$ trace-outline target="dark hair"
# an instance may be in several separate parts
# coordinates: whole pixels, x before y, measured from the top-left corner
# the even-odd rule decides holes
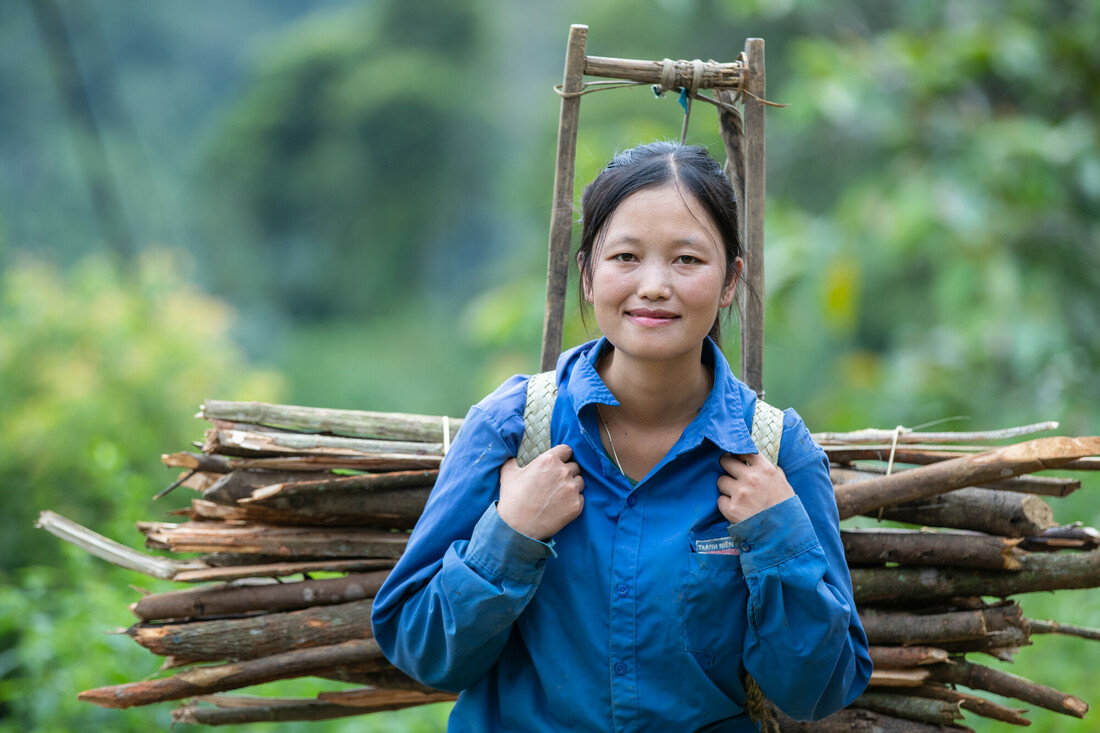
[[[621,203],[631,195],[643,189],[672,184],[695,199],[707,213],[721,237],[726,261],[726,279],[732,278],[736,271],[736,258],[742,255],[740,227],[734,190],[719,164],[701,146],[689,146],[674,142],[660,141],[634,147],[616,154],[601,173],[584,189],[581,199],[582,221],[581,243],[576,257],[582,276],[582,285],[579,289],[582,313],[585,305],[583,281],[591,281],[595,247],[605,226]],[[720,312],[709,334],[716,341],[720,340]]]

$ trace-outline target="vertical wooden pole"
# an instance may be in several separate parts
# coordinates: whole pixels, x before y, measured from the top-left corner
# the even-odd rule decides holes
[[[764,393],[762,378],[762,363],[764,336],[764,224],[766,179],[765,162],[765,106],[760,100],[765,98],[766,87],[764,39],[750,38],[745,43],[746,66],[742,86],[744,90],[756,96],[744,95],[745,179],[745,192],[741,212],[744,219],[744,276],[751,289],[743,287],[739,288],[739,303],[741,323],[741,379],[761,397]]]
[[[546,302],[541,358],[541,371],[553,370],[562,347],[565,305],[572,236],[575,160],[580,97],[562,97],[557,146],[557,157],[553,196],[553,208],[550,228]],[[582,90],[588,25],[572,25],[569,34],[562,89],[566,94],[577,93]]]

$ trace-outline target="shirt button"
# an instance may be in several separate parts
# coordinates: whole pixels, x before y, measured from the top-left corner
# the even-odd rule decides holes
[[[627,506],[631,507],[635,506],[637,502],[637,497],[632,494],[627,498]]]
[[[738,546],[741,552],[745,552],[746,553],[751,552],[752,548],[751,544],[746,541],[741,541]]]
[[[627,585],[622,583],[617,586],[617,591],[619,595],[624,597],[628,595],[629,589]]]
[[[623,662],[620,661],[615,664],[614,669],[615,673],[619,675],[625,674],[627,670],[627,665]]]

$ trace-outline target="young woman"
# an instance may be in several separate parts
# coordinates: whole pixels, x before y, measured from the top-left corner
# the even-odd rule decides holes
[[[863,691],[871,672],[865,635],[855,612],[826,458],[795,411],[785,411],[778,469],[759,455],[749,433],[757,396],[736,378],[716,343],[721,311],[731,304],[742,268],[734,193],[717,163],[699,148],[658,142],[623,152],[588,186],[582,198],[581,288],[604,337],[563,353],[555,369],[559,390],[551,422],[552,448],[521,469],[514,458],[522,435],[527,377],[513,377],[471,410],[441,469],[437,484],[404,554],[374,601],[373,634],[394,665],[431,687],[462,692],[450,717],[450,731],[755,731],[746,711],[746,672],[784,713],[798,719],[818,719],[846,705]]]

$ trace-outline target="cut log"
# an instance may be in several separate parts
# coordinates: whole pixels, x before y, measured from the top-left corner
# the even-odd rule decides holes
[[[846,529],[841,534],[848,565],[882,565],[888,563],[907,565],[969,567],[996,570],[1017,570],[1021,567],[1019,558],[1023,553],[1015,547],[1021,541],[998,537],[945,531],[879,530]]]
[[[1100,572],[1100,549],[1088,552],[1068,554],[1029,553],[1020,557],[1021,569],[1013,573],[959,568],[851,568],[856,604],[881,603],[899,604],[920,603],[959,596],[984,596],[1004,598],[1022,593],[1096,587]]]
[[[1028,619],[1029,626],[1032,634],[1054,634],[1074,636],[1081,638],[1092,640],[1100,640],[1100,629],[1089,628],[1065,624],[1049,620]]]
[[[193,500],[191,507],[169,512],[169,516],[183,516],[194,521],[213,520],[239,523],[302,526],[367,527],[404,530],[413,529],[421,511],[411,511],[409,507],[418,503],[422,509],[430,489],[409,489],[402,492],[418,492],[416,496],[402,495],[394,498],[390,506],[381,506],[387,499],[376,495],[368,507],[358,497],[345,494],[323,494],[311,503],[303,501],[303,510],[281,509],[253,503],[228,506],[202,500]],[[401,513],[385,513],[377,509],[399,509]],[[294,497],[291,501],[274,503],[292,503],[300,497]]]
[[[316,572],[364,572],[388,569],[393,568],[394,560],[364,559],[354,559],[348,560],[330,559],[325,560],[246,565],[218,566],[177,572],[171,579],[175,581],[192,583],[216,581],[227,581],[248,578],[279,578]]]
[[[1037,536],[1032,536],[1024,539],[1021,548],[1031,551],[1056,551],[1065,549],[1086,550],[1092,550],[1100,547],[1100,532],[1093,528],[1083,527],[1079,522],[1075,524],[1049,528]]]
[[[173,723],[214,726],[266,722],[312,721],[328,720],[365,714],[372,711],[331,703],[322,702],[316,699],[288,699],[234,696],[232,700],[226,700],[229,696],[214,695],[197,697],[172,712]],[[210,703],[216,707],[201,706],[200,702]]]
[[[208,429],[203,450],[207,453],[247,457],[252,456],[275,456],[283,454],[308,454],[314,456],[355,457],[382,454],[387,455],[402,454],[423,460],[436,459],[429,466],[437,465],[442,456],[442,443],[427,443],[400,441],[387,441],[292,433],[273,433],[238,430],[226,430]]]
[[[942,683],[960,685],[989,692],[1039,706],[1060,713],[1075,717],[1083,718],[1089,707],[1083,700],[1051,688],[1011,674],[965,661],[960,660],[952,664],[932,665],[933,678]]]
[[[893,669],[888,668],[884,669],[873,669],[868,687],[887,688],[919,687],[928,680],[930,673],[927,669]]]
[[[1020,538],[1039,535],[1045,530],[1056,525],[1051,507],[1039,496],[979,488],[962,488],[948,493],[885,507],[872,514],[882,519],[919,525],[971,530],[1004,537]]]
[[[240,526],[217,522],[188,522],[180,524],[153,522],[138,522],[138,529],[146,535],[147,545],[177,552],[225,552],[295,558],[351,557],[370,558],[398,558],[403,551],[409,535],[372,529],[291,527],[257,524]]]
[[[318,473],[311,471],[270,471],[237,469],[221,475],[218,481],[202,493],[205,500],[228,505],[235,504],[238,500],[251,496],[253,491],[262,487],[301,480],[315,480]]]
[[[954,726],[938,725],[904,719],[867,710],[850,707],[833,714],[819,721],[811,722],[803,722],[795,721],[777,710],[777,719],[781,733],[957,733],[961,730],[969,731],[971,729]]]
[[[130,610],[142,621],[237,614],[255,611],[283,611],[313,606],[337,604],[374,597],[390,571],[382,570],[369,573],[353,574],[338,578],[258,585],[225,585],[191,589],[148,595],[130,606]]]
[[[870,643],[880,645],[894,644],[901,645],[910,644],[941,645],[951,642],[986,639],[990,634],[1012,628],[1026,630],[1026,623],[1018,606],[1012,603],[975,611],[958,611],[950,613],[922,615],[904,612],[873,609],[861,609],[860,618]]]
[[[1065,497],[1079,489],[1082,482],[1078,479],[1044,476],[1027,475],[983,483],[980,488],[1056,497]],[[887,473],[886,465],[874,465],[860,464],[852,468],[832,467],[830,474],[834,486],[855,483],[861,481],[872,480]],[[895,464],[895,471],[899,470]]]
[[[143,647],[161,656],[173,656],[197,662],[229,660],[236,661],[265,657],[304,648],[328,646],[356,639],[370,638],[372,634],[370,619],[372,598],[346,603],[309,607],[300,610],[260,614],[237,618],[186,621],[179,623],[137,623],[128,629],[127,634]]]
[[[820,445],[845,445],[855,443],[883,443],[892,442],[897,444],[971,442],[986,442],[1011,439],[1055,429],[1060,426],[1056,420],[1009,428],[985,431],[947,432],[930,432],[915,431],[905,428],[892,430],[878,429],[865,429],[843,433],[829,432],[813,433],[811,437]]]
[[[294,496],[312,496],[322,492],[358,492],[363,494],[400,489],[413,489],[433,486],[438,476],[438,470],[420,470],[348,476],[333,476],[328,478],[308,480],[298,479],[281,483],[268,484],[265,488],[258,488],[248,495],[239,498],[252,502],[262,503],[277,497],[288,498]]]
[[[65,541],[82,548],[94,556],[126,569],[163,579],[171,579],[181,571],[202,569],[207,566],[200,561],[183,562],[167,558],[153,556],[128,547],[95,532],[51,511],[46,510],[41,512],[35,526],[42,529]]]
[[[335,645],[298,650],[252,660],[186,670],[168,678],[131,683],[92,689],[80,693],[78,699],[109,708],[124,708],[225,691],[261,683],[310,675],[319,671],[334,671],[344,666],[385,659],[374,639],[360,639]]]
[[[401,413],[392,413],[305,407],[254,402],[241,402],[206,400],[200,413],[203,418],[247,422],[311,433],[326,433],[347,437],[420,442],[441,442],[444,423],[448,425],[450,439],[454,438],[463,421],[461,418],[448,418]]]
[[[929,698],[959,703],[962,709],[980,716],[1020,726],[1030,726],[1031,721],[1021,715],[1027,710],[1008,707],[977,696],[957,691],[935,683],[930,683],[912,690],[906,690],[902,692]]]
[[[302,518],[302,523],[316,524],[334,522],[341,518],[346,518],[349,525],[385,523],[388,527],[412,529],[423,511],[431,491],[429,487],[411,487],[388,490],[368,490],[335,488],[330,490],[286,494],[260,489],[253,493],[253,498],[241,500],[241,505],[247,507],[263,507]]]
[[[852,707],[864,709],[899,718],[937,725],[950,725],[963,718],[959,703],[890,693],[865,692],[852,703]]]
[[[927,646],[879,646],[871,645],[868,650],[874,669],[903,668],[909,668],[948,661],[948,653],[943,649]]]
[[[323,692],[317,694],[320,700],[374,711],[394,709],[393,705],[399,704],[403,707],[408,706],[452,701],[457,699],[457,694],[441,691],[436,691],[428,693],[409,690],[394,690],[371,688]]]
[[[998,448],[974,455],[964,456],[867,481],[837,487],[836,496],[840,517],[845,518],[874,511],[882,507],[910,501],[985,482],[1058,467],[1081,458],[1100,455],[1100,437],[1090,436],[1077,438],[1061,437],[1041,438]]]

